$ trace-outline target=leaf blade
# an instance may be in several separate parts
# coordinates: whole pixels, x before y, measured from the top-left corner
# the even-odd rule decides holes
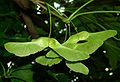
[[[87,75],[89,73],[89,69],[83,64],[79,62],[75,63],[70,62],[72,63],[66,62],[67,67],[71,69],[73,71],[81,73]]]
[[[54,49],[54,51],[55,51],[61,56],[67,60],[70,61],[78,61],[88,59],[90,57],[88,53],[87,55],[87,53],[76,50],[68,48],[69,47],[60,46],[59,47]]]
[[[25,56],[29,56],[31,54],[38,53],[36,52],[40,51],[44,49],[44,47],[41,47],[36,44],[37,43],[27,42],[23,43],[15,42],[10,42],[5,44],[5,49],[9,52],[15,54],[17,56],[24,57]]]
[[[61,58],[46,58],[45,56],[41,56],[37,58],[36,59],[35,61],[40,64],[43,65],[51,67],[52,65],[60,63],[62,60]]]
[[[87,42],[83,43],[77,45],[75,49],[78,50],[83,51],[89,54],[91,54],[97,50],[100,46],[103,46],[101,45],[105,42],[104,41],[116,35],[118,33],[114,30],[106,30],[108,31],[104,31],[93,33],[91,33],[89,37],[85,40],[87,40]]]

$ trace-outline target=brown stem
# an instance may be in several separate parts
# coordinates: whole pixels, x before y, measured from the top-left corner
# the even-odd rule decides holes
[[[33,39],[34,38],[38,38],[39,35],[38,34],[32,21],[30,17],[24,13],[22,11],[21,13],[22,17],[24,21],[27,26],[30,33]]]
[[[26,11],[31,9],[30,5],[28,0],[14,0],[16,3],[22,10],[21,14],[24,21],[27,26],[28,30],[32,37],[33,38],[37,38],[38,36],[38,34],[36,30],[32,20],[29,15],[26,14]]]

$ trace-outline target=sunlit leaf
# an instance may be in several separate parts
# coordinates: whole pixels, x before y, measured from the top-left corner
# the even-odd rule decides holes
[[[109,38],[114,37],[117,33],[117,31],[113,30],[107,30],[105,31],[98,32],[94,33],[90,33],[92,34],[88,37],[90,38],[87,38],[87,41],[100,40],[104,41],[108,39]]]
[[[25,56],[29,56],[31,54],[37,53],[37,52],[42,50],[46,47],[42,46],[37,45],[35,42],[21,42],[23,43],[17,42],[8,42],[10,43],[6,43],[5,46],[6,50],[11,53],[16,54],[14,55],[22,57]]]
[[[63,59],[59,58],[50,58],[43,56],[39,56],[41,57],[36,58],[36,62],[42,65],[48,66],[52,66],[52,65],[60,63],[60,61]]]
[[[114,30],[108,30],[106,31],[97,32],[95,33],[91,33],[91,34],[87,39],[86,38],[87,42],[78,44],[76,48],[74,49],[78,50],[83,51],[89,54],[91,54],[97,50],[103,43],[103,42],[109,38],[110,38],[116,35],[118,33]]]
[[[75,49],[77,50],[86,52],[87,54],[91,54],[97,50],[103,43],[103,41],[99,40],[101,41],[97,40],[98,41],[93,40],[93,41],[86,42],[78,45],[77,46]]]
[[[67,47],[71,49],[73,49],[79,44],[73,43],[66,43],[62,45],[66,47]]]
[[[75,45],[77,45],[77,44],[73,44],[72,42],[70,45],[69,43],[64,44],[64,46],[61,45],[61,46],[58,47],[57,48],[55,48],[47,53],[46,56],[51,58],[57,58],[57,57],[60,57],[60,56],[66,59],[66,60],[68,60],[68,61],[79,61],[79,60],[84,60],[89,58],[89,54],[86,53],[84,52],[82,52],[78,50],[72,49],[72,46],[74,49]],[[73,45],[72,44],[73,44]],[[66,46],[66,47],[65,47]]]
[[[46,56],[51,58],[55,58],[60,56],[61,55],[56,52],[55,52],[54,48],[55,49],[54,47],[53,50],[49,51],[46,55]],[[78,44],[72,43],[67,43],[60,45],[61,47],[63,45],[64,46],[72,49]],[[58,47],[56,48],[59,48],[59,45]]]
[[[55,58],[60,57],[58,56],[60,55],[55,52],[51,50],[52,51],[50,51],[45,55],[50,58]]]
[[[45,37],[41,37],[37,39],[34,39],[30,42],[9,42],[5,44],[5,49],[11,53],[16,54],[14,55],[22,57],[25,56],[30,56],[28,55],[33,54],[43,50],[44,48],[49,47],[54,48],[60,45],[60,43],[56,40],[52,38]]]
[[[112,30],[108,30],[106,31],[99,32],[93,33],[89,33],[85,31],[79,33],[71,36],[66,42],[62,44],[64,46],[60,46],[54,49],[57,53],[56,53],[52,51],[51,51],[47,53],[47,57],[51,57],[56,58],[54,57],[59,57],[59,55],[66,59],[66,60],[71,61],[75,61],[84,60],[90,57],[87,55],[91,54],[97,50],[103,43],[103,42],[109,38],[114,36],[115,34],[116,36],[116,31]],[[82,43],[78,43],[76,42],[80,41],[82,40],[86,40],[86,42]]]
[[[36,52],[41,51],[45,48],[48,47],[49,42],[49,38],[43,37],[42,37],[38,39],[35,39],[31,42],[9,42],[5,44],[5,49],[11,53],[15,54],[16,55],[21,57],[30,55],[31,54],[38,53]]]
[[[46,47],[55,48],[61,45],[56,39],[47,37],[41,37],[37,39],[33,39],[32,42],[35,42],[37,45]]]
[[[91,54],[97,50],[103,43],[103,41],[104,41],[109,38],[114,36],[115,34],[116,36],[116,31],[112,30],[108,30],[106,31],[99,32],[93,33],[89,33],[85,31],[79,33],[71,36],[66,42],[61,45],[58,41],[52,38],[44,37],[39,38],[37,39],[33,39],[32,42],[10,42],[5,44],[5,46],[6,50],[7,50],[11,53],[13,53],[18,56],[27,56],[31,54],[37,53],[37,52],[42,50],[47,47],[49,47],[54,50],[54,51],[55,52],[51,51],[47,53],[47,57],[55,57],[53,58],[61,56],[62,57],[69,61],[75,61],[84,60],[89,58],[89,54]],[[81,40],[85,40],[88,42],[80,43],[76,43],[79,42]]]
[[[77,50],[71,49],[67,47],[62,46],[58,46],[60,47],[54,49],[58,54],[64,58],[69,61],[76,61],[88,59],[90,57],[89,54],[85,53],[87,52],[82,52]]]
[[[71,69],[73,71],[81,73],[87,75],[89,73],[89,69],[83,64],[79,62],[75,63],[70,62],[72,63],[66,62],[67,67]]]
[[[78,41],[85,40],[89,37],[90,33],[89,33],[86,31],[82,31],[82,32],[75,34],[69,37],[69,39],[63,44],[68,43],[77,43]]]
[[[50,40],[49,43],[49,47],[51,48],[55,48],[61,46],[61,45],[56,39],[52,38],[48,39]]]

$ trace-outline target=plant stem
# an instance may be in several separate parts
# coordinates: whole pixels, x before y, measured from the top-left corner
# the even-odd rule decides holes
[[[78,33],[77,27],[75,25],[71,20],[71,23],[73,26],[76,32]]]
[[[55,13],[56,12],[51,11],[51,15],[52,14],[57,17],[61,19],[63,19],[63,17],[62,16]],[[43,9],[47,10],[47,8],[43,5],[39,3],[36,4],[40,5]]]
[[[6,76],[6,73],[5,68],[1,62],[0,63],[1,67],[2,66],[3,71],[3,75]]]
[[[89,12],[85,12],[78,14],[71,18],[71,20],[72,20],[81,15],[93,14],[100,13],[120,13],[120,11],[91,11]]]
[[[67,25],[65,23],[66,30],[64,42],[67,40],[67,36],[68,30]]]
[[[71,32],[70,25],[69,23],[68,25],[69,37],[71,36]]]
[[[58,14],[62,16],[62,13],[60,12],[52,6],[50,4],[46,3],[47,5],[48,6],[58,13]]]
[[[94,1],[95,0],[91,0],[89,1],[76,10],[74,13],[72,13],[68,19],[70,21],[73,17],[74,19],[74,15],[80,10],[90,3]]]
[[[50,39],[52,28],[52,24],[51,13],[49,6],[48,6],[49,18],[50,16],[49,20],[50,26],[49,37]]]
[[[32,19],[29,17],[31,16],[29,16],[23,12],[21,12],[22,17],[24,21],[28,28],[28,30],[30,33],[33,39],[34,38],[38,38],[39,36],[39,35],[33,22],[32,23]]]

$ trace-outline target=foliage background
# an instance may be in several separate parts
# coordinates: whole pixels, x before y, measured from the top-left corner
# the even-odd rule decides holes
[[[79,82],[120,82],[120,72],[119,74],[120,67],[119,60],[120,56],[119,51],[120,53],[120,39],[119,41],[120,35],[120,24],[119,13],[117,13],[109,14],[111,13],[93,14],[83,15],[76,18],[72,21],[77,28],[78,33],[79,32],[81,31],[96,32],[110,29],[117,30],[118,33],[117,36],[106,41],[105,41],[104,45],[97,50],[94,54],[92,54],[90,58],[82,62],[89,68],[90,72],[88,76],[77,73],[71,71],[67,68],[66,67],[64,61],[59,64],[51,67],[43,66],[34,62],[35,58],[41,55],[47,54],[46,53],[46,51],[43,51],[34,55],[31,55],[27,57],[21,58],[9,53],[5,50],[4,45],[6,42],[10,42],[12,41],[16,42],[18,41],[22,42],[29,41],[33,38],[35,38],[43,36],[48,36],[49,34],[49,15],[48,11],[47,11],[41,7],[40,9],[41,14],[37,14],[38,10],[36,10],[37,6],[37,5],[28,0],[0,0],[0,60],[1,64],[0,69],[0,80],[4,82],[11,82],[9,81],[16,82],[24,82],[20,80],[19,81],[15,79],[18,77],[22,79],[23,78],[28,82],[74,82],[72,81]],[[94,1],[85,7],[80,11],[78,12],[95,11],[99,10],[102,11],[119,11],[120,9],[120,1],[118,0],[94,0]],[[64,22],[56,16],[52,15],[52,30],[51,37],[55,38],[61,43],[65,42],[64,41],[65,35],[65,30],[66,26]],[[68,16],[69,16],[77,9],[82,5],[88,1],[89,0],[75,0],[71,3],[72,2],[65,2],[65,0],[44,0],[44,2],[46,2],[54,6],[54,2],[58,3],[62,6],[59,7],[65,7],[65,11],[64,13]],[[71,34],[75,34],[76,32],[73,25],[71,23]],[[11,62],[10,61],[12,62],[8,68],[7,64]],[[105,71],[106,68],[109,68],[109,70]],[[44,22],[48,20],[48,24]],[[9,77],[11,76],[18,76],[16,77]],[[12,74],[11,71],[15,71]],[[44,6],[47,8],[46,4]],[[109,74],[113,73],[113,75]],[[5,70],[2,69],[5,68]],[[23,70],[18,70],[21,69]]]

